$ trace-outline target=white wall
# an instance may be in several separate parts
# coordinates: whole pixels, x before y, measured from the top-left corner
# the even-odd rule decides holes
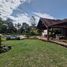
[[[45,30],[42,32],[42,36],[48,35],[47,34],[47,30]]]

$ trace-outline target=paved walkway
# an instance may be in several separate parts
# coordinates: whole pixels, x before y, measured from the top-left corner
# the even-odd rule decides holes
[[[50,40],[48,41],[56,43],[65,47],[67,47],[67,43],[66,43],[61,40],[55,40],[57,39],[53,40]],[[37,38],[41,40],[47,41],[47,38],[42,37],[38,36]]]
[[[50,40],[50,41],[61,45],[67,47],[67,43],[64,42],[60,40]]]
[[[41,36],[37,36],[38,39],[45,40],[47,41],[47,38]]]

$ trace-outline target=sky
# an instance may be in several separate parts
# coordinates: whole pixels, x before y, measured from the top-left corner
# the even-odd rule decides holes
[[[21,23],[25,22],[29,24],[30,24],[31,15],[32,16],[34,16],[36,20],[37,23],[38,21],[40,18],[40,17],[44,18],[55,19],[62,19],[67,18],[67,0],[0,0],[0,17],[4,19],[11,18],[12,19],[14,23]]]

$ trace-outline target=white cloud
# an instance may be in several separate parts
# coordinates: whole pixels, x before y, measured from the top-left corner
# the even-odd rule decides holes
[[[4,18],[5,19],[11,15],[14,9],[16,9],[19,5],[24,3],[25,2],[30,2],[30,0],[0,0],[0,17]]]
[[[30,19],[31,21],[31,16],[30,18],[29,14],[25,13],[21,14],[20,14],[16,17],[10,16],[10,18],[14,20],[14,24],[17,23],[21,23],[25,22],[29,24],[30,25],[31,24]],[[38,24],[38,22],[41,16],[43,18],[56,19],[54,17],[49,15],[45,13],[43,13],[33,12],[33,15],[35,19],[36,24]]]
[[[46,13],[37,12],[33,12],[34,16],[36,20],[37,25],[40,18],[43,18],[52,19],[56,19],[54,17]]]
[[[45,18],[52,19],[56,19],[54,17],[46,13],[34,12],[35,16],[39,17],[40,19],[40,17]]]
[[[29,24],[30,26],[30,18],[31,18],[27,13],[21,14],[20,14],[16,17],[10,15],[14,12],[12,11],[15,10],[19,5],[24,3],[25,2],[31,3],[30,2],[32,1],[30,0],[0,0],[0,17],[4,18],[2,19],[10,18],[15,21],[13,22],[16,23],[21,23],[25,22]],[[38,22],[40,18],[40,17],[53,19],[55,18],[49,15],[49,14],[37,12],[33,12],[33,14],[36,20],[36,23],[38,23]]]
[[[16,17],[11,16],[9,17],[15,21],[13,22],[14,24],[17,23],[21,23],[21,24],[25,22],[30,25],[30,18],[28,14],[26,13],[22,14],[20,14]]]

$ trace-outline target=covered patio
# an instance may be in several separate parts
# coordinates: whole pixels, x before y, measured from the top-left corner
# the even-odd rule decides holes
[[[44,34],[44,39],[46,35],[46,38],[48,41],[51,40],[56,39],[54,40],[66,39],[67,37],[67,19],[62,20],[58,20],[52,19],[41,18],[39,21],[39,22],[37,26],[38,29],[43,31],[46,30],[46,34],[45,36]]]

